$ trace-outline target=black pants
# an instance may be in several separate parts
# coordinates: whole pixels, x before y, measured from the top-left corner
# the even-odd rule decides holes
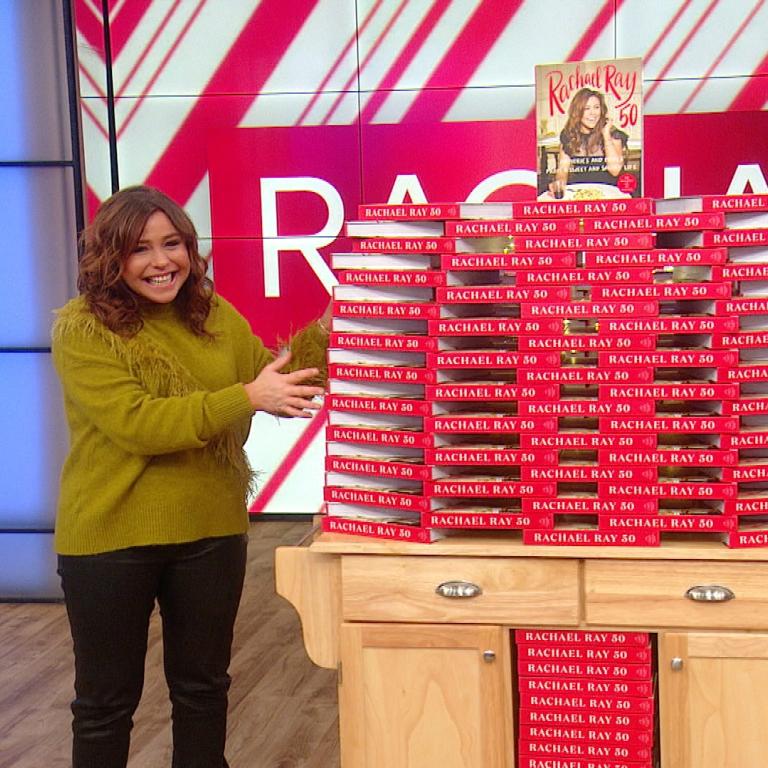
[[[157,599],[162,619],[165,675],[172,704],[173,768],[227,768],[224,756],[232,636],[244,578],[247,540],[245,535],[209,539],[183,544],[131,548],[92,556],[59,556],[59,568],[75,651],[75,698],[73,702],[73,768],[126,768],[134,712],[142,694],[149,619]]]

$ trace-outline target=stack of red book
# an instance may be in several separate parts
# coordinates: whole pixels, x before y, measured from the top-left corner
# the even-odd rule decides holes
[[[324,531],[425,542],[436,534],[422,525],[422,516],[429,508],[423,482],[431,477],[424,462],[424,449],[432,444],[432,436],[424,430],[425,418],[430,415],[424,388],[435,381],[435,371],[427,365],[427,355],[436,349],[436,341],[427,334],[427,322],[438,315],[433,293],[446,277],[439,269],[439,252],[454,243],[442,237],[442,221],[409,221],[408,238],[398,236],[397,222],[385,223],[385,237],[359,236],[353,224],[348,225],[354,252],[331,256],[339,281],[333,292],[333,314],[328,356],[329,383],[326,401],[330,413],[327,433]]]
[[[727,522],[727,544],[732,547],[768,546],[768,194],[730,196],[702,196],[659,202],[659,207],[688,215],[721,214],[724,218],[724,229],[687,238],[686,245],[721,248],[727,252],[727,262],[711,266],[712,282],[728,286],[729,294],[727,298],[713,298],[706,307],[711,321],[717,325],[712,328],[708,346],[717,358],[714,365],[715,375],[709,389],[728,390],[722,401],[721,421],[728,420],[721,432],[718,454],[722,481],[732,486],[733,492],[721,501]]]
[[[711,535],[733,546],[768,545],[768,335],[768,195],[653,201],[645,198],[467,205],[360,206],[360,221],[346,225],[355,252],[332,257],[341,282],[334,292],[334,318],[329,355],[327,529],[426,541],[449,529],[519,529],[529,544],[652,546],[679,534]]]
[[[535,629],[515,631],[519,701],[518,764],[522,768],[650,768],[654,763],[654,742],[655,720],[653,654],[648,633],[560,631]]]

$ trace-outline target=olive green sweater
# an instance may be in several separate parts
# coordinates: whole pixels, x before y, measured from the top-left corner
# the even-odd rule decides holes
[[[130,340],[111,332],[90,312],[81,296],[59,309],[52,333],[53,360],[61,382],[70,436],[70,451],[63,467],[55,535],[56,550],[61,554],[93,554],[135,546],[178,543],[247,531],[246,495],[252,477],[243,450],[253,411],[242,384],[253,380],[274,357],[251,331],[247,321],[226,301],[217,296],[206,324],[214,339],[197,337],[180,321],[174,304],[148,306],[143,312],[144,327]],[[323,366],[325,333],[313,324],[295,338],[291,346],[299,351],[291,367]]]

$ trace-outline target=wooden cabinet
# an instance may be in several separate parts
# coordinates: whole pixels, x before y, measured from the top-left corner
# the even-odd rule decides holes
[[[512,716],[508,633],[497,626],[473,626],[373,624],[344,624],[341,628],[341,670],[339,690],[342,765],[357,768],[471,768],[512,768]]]
[[[281,548],[276,553],[277,589],[295,605],[302,618],[305,645],[311,658],[320,665],[340,668],[339,696],[342,768],[514,768],[514,686],[510,631],[516,627],[588,629],[635,629],[658,634],[662,768],[764,768],[768,760],[768,566],[765,550],[729,550],[714,542],[685,541],[656,548],[528,547],[502,537],[452,537],[430,545],[320,536],[309,547]],[[461,582],[459,597],[446,597],[438,587],[446,582]]]
[[[686,633],[662,633],[659,639],[659,666],[662,764],[666,768],[764,768],[768,762],[768,634],[690,632]]]

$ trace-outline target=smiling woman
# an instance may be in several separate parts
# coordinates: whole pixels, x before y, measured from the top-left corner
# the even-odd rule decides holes
[[[52,333],[53,360],[61,380],[71,445],[62,471],[55,539],[75,654],[73,767],[123,768],[126,764],[133,713],[141,697],[149,617],[157,600],[163,618],[164,668],[172,703],[174,764],[192,768],[223,767],[232,631],[244,578],[247,517],[245,501],[253,475],[243,452],[253,413],[260,410],[276,415],[309,417],[315,410],[328,333],[314,322],[292,340],[295,364],[311,366],[292,371],[290,351],[275,360],[236,309],[214,292],[191,220],[178,205],[156,189],[131,186],[104,202],[83,236],[78,283],[81,295],[60,309]]]
[[[122,273],[122,279],[129,288],[140,296],[156,303],[168,303],[174,301],[190,272],[190,261],[188,252],[182,237],[166,214],[161,211],[156,211],[148,219],[139,241],[124,263]]]

